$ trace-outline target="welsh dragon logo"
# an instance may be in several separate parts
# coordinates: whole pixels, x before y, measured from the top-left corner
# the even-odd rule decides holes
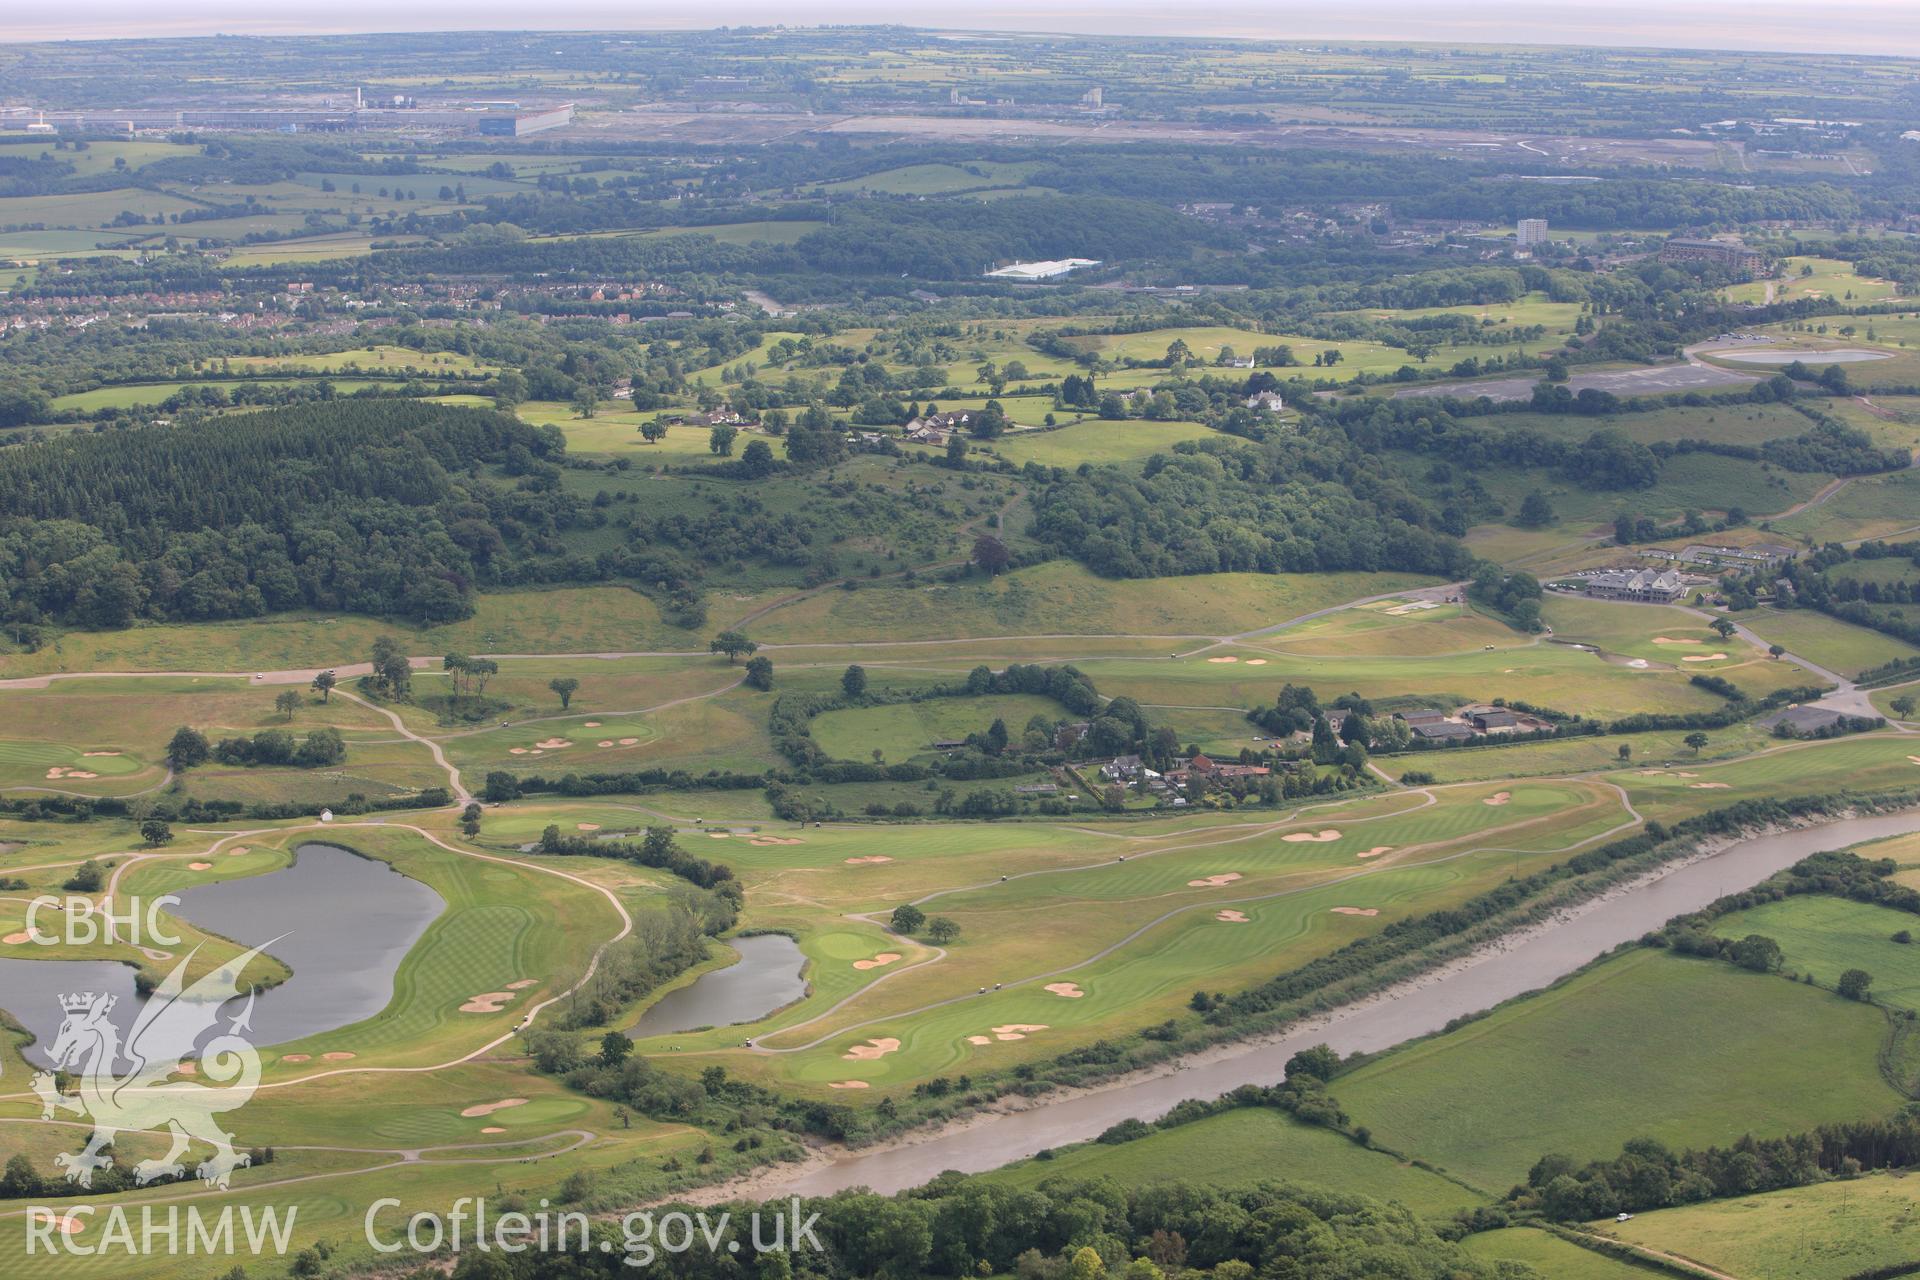
[[[185,975],[194,953],[186,955],[144,1003],[123,1045],[119,1029],[108,1019],[117,998],[88,992],[60,997],[65,1017],[49,1054],[55,1070],[72,1070],[79,1084],[76,1096],[59,1093],[53,1071],[38,1072],[31,1085],[41,1100],[43,1121],[61,1111],[90,1117],[95,1128],[84,1150],[54,1157],[69,1182],[90,1188],[93,1171],[111,1166],[113,1157],[100,1151],[122,1131],[170,1131],[171,1147],[161,1158],[138,1162],[133,1168],[137,1185],[185,1173],[181,1160],[195,1140],[213,1147],[215,1155],[199,1164],[198,1176],[212,1187],[227,1189],[233,1169],[251,1163],[214,1118],[247,1103],[260,1079],[260,1054],[241,1033],[249,1028],[253,994],[225,1030],[200,1043],[221,1021],[221,1007],[239,996],[237,977],[265,947],[256,947],[186,986]],[[199,1080],[167,1078],[192,1072]],[[132,1065],[128,1072],[117,1071],[122,1060]],[[198,1062],[182,1068],[190,1055]]]

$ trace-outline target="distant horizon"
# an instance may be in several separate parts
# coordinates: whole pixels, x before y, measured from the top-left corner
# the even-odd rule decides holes
[[[1435,15],[1422,0],[1366,0],[1333,13],[1305,4],[1264,5],[1245,0],[1209,7],[1202,15],[1135,0],[1023,7],[991,3],[966,10],[963,22],[953,10],[861,0],[827,0],[808,8],[757,0],[696,4],[675,0],[649,5],[642,13],[601,0],[568,0],[544,6],[532,24],[525,6],[476,1],[422,0],[404,10],[357,0],[304,10],[282,7],[270,15],[238,0],[212,0],[166,16],[122,0],[78,0],[59,11],[12,21],[0,44],[228,36],[374,35],[428,32],[696,32],[728,27],[893,25],[956,33],[1259,40],[1293,43],[1334,40],[1373,44],[1540,45],[1895,57],[1920,57],[1920,5],[1906,0],[1848,0],[1835,4],[1757,0],[1698,0],[1684,7],[1634,0],[1619,5],[1491,0],[1466,14]]]

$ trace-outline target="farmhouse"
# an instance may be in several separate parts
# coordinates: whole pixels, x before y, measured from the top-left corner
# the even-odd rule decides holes
[[[951,413],[933,413],[909,420],[903,427],[903,437],[912,442],[935,445],[944,445],[950,436],[964,430],[970,421],[970,415],[964,412]]]
[[[1246,407],[1269,412],[1278,413],[1284,409],[1284,399],[1278,392],[1266,391],[1246,397],[1244,403]]]
[[[1239,778],[1268,776],[1272,769],[1262,766],[1218,763],[1203,754],[1197,754],[1187,762],[1185,769],[1170,770],[1167,776],[1171,781],[1184,782],[1194,777],[1224,780]]]
[[[1678,572],[1643,569],[1636,571],[1619,570],[1596,573],[1585,579],[1583,585],[1586,594],[1597,598],[1649,602],[1673,603],[1685,593],[1685,581]]]

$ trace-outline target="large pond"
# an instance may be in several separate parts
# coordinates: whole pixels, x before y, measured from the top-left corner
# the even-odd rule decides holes
[[[727,944],[741,956],[738,963],[703,974],[690,984],[668,993],[645,1011],[628,1033],[638,1038],[755,1021],[801,998],[807,990],[802,975],[805,959],[794,940],[778,933],[736,938]]]
[[[1920,811],[1907,811],[1753,837],[1569,913],[1552,928],[1533,932],[1517,943],[1484,950],[1435,978],[1389,989],[1370,1001],[1342,1007],[1321,1022],[1263,1041],[1231,1045],[1182,1063],[1180,1069],[1156,1076],[1126,1080],[1026,1111],[985,1116],[963,1128],[888,1147],[843,1152],[831,1164],[779,1175],[755,1194],[823,1195],[859,1185],[887,1194],[920,1184],[948,1169],[977,1172],[1031,1156],[1042,1149],[1090,1139],[1124,1118],[1157,1118],[1185,1099],[1212,1099],[1245,1083],[1273,1084],[1282,1078],[1286,1059],[1301,1049],[1325,1042],[1341,1053],[1376,1052],[1442,1029],[1448,1022],[1549,984],[1613,948],[1730,893],[1741,891],[1817,852],[1920,831]]]
[[[309,843],[296,847],[294,864],[280,871],[182,889],[173,913],[201,928],[250,946],[270,943],[269,952],[289,965],[293,975],[279,986],[260,994],[251,1013],[249,1038],[257,1047],[285,1043],[361,1021],[380,1012],[392,998],[394,976],[402,959],[446,905],[436,891],[380,862],[332,845]],[[0,958],[0,1006],[37,1036],[24,1055],[40,1066],[63,1018],[59,997],[72,992],[105,992],[119,997],[112,1019],[125,1033],[140,1007],[132,967],[114,962]]]

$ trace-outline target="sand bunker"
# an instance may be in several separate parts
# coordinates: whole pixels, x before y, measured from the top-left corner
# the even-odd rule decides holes
[[[1049,1029],[1047,1024],[1023,1024],[1013,1023],[991,1028],[995,1038],[1001,1041],[1010,1041],[1024,1039],[1030,1033],[1042,1031]]]
[[[251,850],[246,846],[236,846],[228,851],[226,856],[233,857],[243,856]]]
[[[20,945],[32,942],[34,935],[32,931],[20,931],[5,935],[0,941],[6,945]]]
[[[1724,651],[1705,655],[1690,655],[1683,657],[1681,661],[1690,663],[1723,660],[1729,656]]]
[[[1346,906],[1339,906],[1331,909],[1332,913],[1354,916],[1373,917],[1379,915],[1379,910],[1372,908],[1361,908]]]
[[[83,757],[91,758],[100,757],[119,757],[122,753],[118,751],[96,750],[94,751],[87,751],[82,753]]]
[[[1046,985],[1045,990],[1058,996],[1069,998],[1081,998],[1085,994],[1075,982],[1059,982]]]
[[[1241,873],[1222,873],[1207,877],[1188,881],[1188,887],[1219,887],[1242,879]]]
[[[1316,833],[1298,832],[1286,834],[1281,837],[1283,842],[1298,843],[1310,842],[1319,843],[1335,841],[1341,838],[1342,832],[1332,829],[1325,829]]]
[[[601,727],[601,722],[591,720],[583,722],[583,727],[594,728]]]
[[[1237,657],[1233,656],[1220,656],[1206,659],[1209,663],[1218,664],[1223,664],[1234,663],[1238,661]]]
[[[537,985],[538,980],[529,978],[515,981],[506,985],[506,989],[510,991],[519,991]]]
[[[865,856],[848,858],[844,860],[846,865],[859,865],[889,863],[893,861],[891,857],[880,855]]]
[[[180,1062],[175,1069],[175,1074],[190,1077],[197,1076],[198,1071],[196,1062]]]
[[[616,744],[611,740],[601,740],[596,743],[596,747],[604,749],[613,747]]]
[[[709,838],[730,838],[732,832],[720,831],[710,831],[706,833]]]
[[[1920,765],[1920,756],[1911,755],[1907,757],[1909,761],[1917,765]]]
[[[497,1126],[487,1126],[480,1129],[480,1133],[489,1135],[506,1133],[505,1127]]]
[[[1392,851],[1393,846],[1376,846],[1371,849],[1359,852],[1356,856],[1362,859],[1376,857]]]
[[[1731,784],[1719,782],[1698,782],[1689,784],[1690,789],[1729,789]]]
[[[782,846],[804,844],[804,840],[798,837],[780,837],[768,835],[757,835],[748,841],[753,846]],[[890,859],[881,858],[880,861],[890,861]]]
[[[472,997],[458,1007],[461,1013],[490,1014],[501,1012],[506,1004],[514,998],[513,993],[507,991],[486,992]]]
[[[965,1038],[969,1044],[980,1046],[988,1045],[993,1043],[992,1037],[985,1035],[970,1035]]]
[[[509,748],[509,754],[518,755],[528,754],[527,749],[522,747]]]
[[[1490,806],[1502,806],[1508,804],[1511,799],[1511,793],[1507,791],[1501,791],[1483,799],[1483,803]]]
[[[1628,661],[1626,664],[1629,668],[1641,670],[1648,669],[1650,665],[1646,659],[1635,658]]]
[[[212,863],[201,861],[197,861],[188,864],[188,869],[195,871],[202,871],[211,869]]]
[[[310,1061],[310,1055],[304,1054],[286,1054],[279,1060],[285,1063],[304,1063]]]
[[[640,740],[636,737],[623,737],[618,740],[619,745],[626,746],[636,745]]]
[[[96,773],[63,766],[56,766],[49,769],[46,774],[46,778],[50,780],[73,779],[94,779],[98,777]]]
[[[583,832],[588,832],[597,831],[602,829],[600,824],[592,823],[577,823],[576,829]]]
[[[1657,636],[1652,639],[1652,643],[1658,645],[1700,645],[1706,643],[1701,640],[1673,638],[1662,636]]]
[[[829,1082],[829,1087],[833,1089],[865,1089],[870,1088],[869,1082],[857,1080],[848,1080],[844,1081]]]
[[[572,746],[572,741],[556,737],[551,737],[535,744],[536,748],[543,750],[553,750]]]
[[[168,951],[144,946],[137,947],[146,958],[157,961],[165,961],[173,958],[173,953]]]
[[[865,1043],[853,1046],[842,1057],[848,1060],[876,1060],[898,1050],[902,1042],[896,1038],[886,1037],[871,1039]]]
[[[1250,922],[1248,916],[1241,911],[1232,909],[1224,909],[1216,913],[1215,919],[1220,922],[1239,923],[1245,923]]]
[[[459,1113],[464,1118],[475,1118],[488,1115],[500,1110],[525,1105],[528,1099],[515,1097],[469,1107]]]
[[[43,1207],[35,1206],[29,1209],[29,1217],[36,1223],[43,1222],[52,1223],[52,1229],[64,1235],[72,1235],[80,1232],[84,1224],[82,1219],[69,1215],[56,1214]]]
[[[886,966],[902,958],[900,953],[884,952],[867,959],[857,960],[851,963],[854,969],[863,971]]]
[[[345,1061],[352,1060],[357,1056],[354,1052],[335,1051],[322,1054],[323,1061]]]
[[[1246,665],[1267,665],[1269,660],[1259,658],[1247,660]]]

